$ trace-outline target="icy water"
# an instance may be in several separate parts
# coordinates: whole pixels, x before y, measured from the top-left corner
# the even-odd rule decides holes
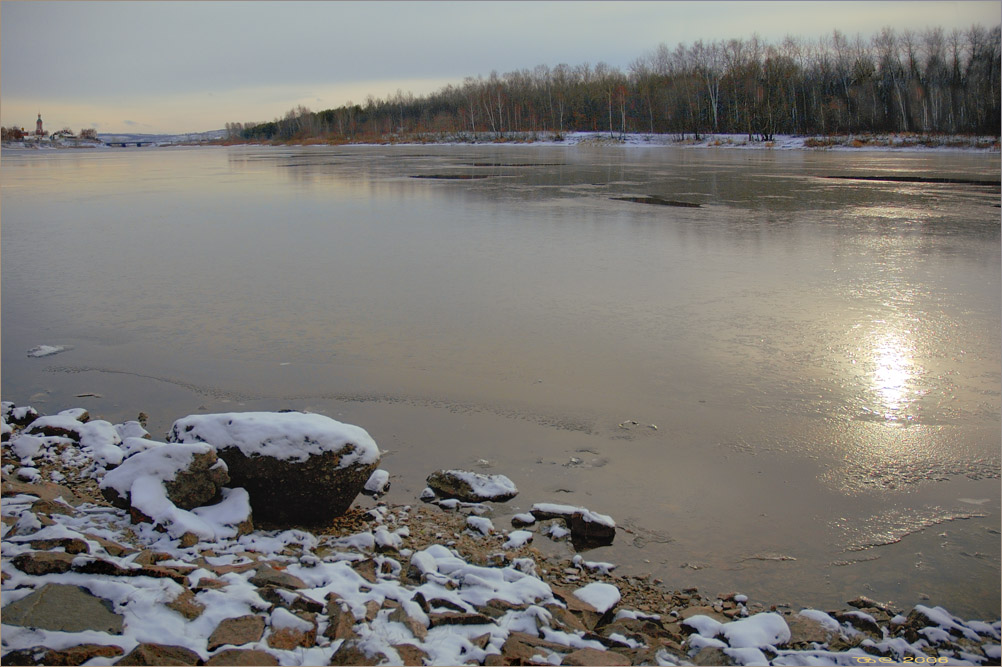
[[[653,575],[672,588],[696,586],[705,594],[739,591],[760,602],[839,608],[857,594],[909,606],[935,603],[968,618],[998,617],[1000,593],[1000,195],[998,185],[833,179],[829,176],[897,176],[999,181],[999,154],[759,151],[623,147],[411,147],[143,149],[3,153],[2,161],[2,398],[50,411],[79,405],[115,422],[146,412],[157,437],[177,418],[196,412],[292,408],[318,411],[366,428],[386,452],[382,466],[392,474],[391,502],[414,503],[427,475],[441,466],[505,474],[518,484],[520,496],[496,509],[495,526],[535,502],[571,503],[613,516],[622,528],[613,546],[587,552],[587,559],[616,561],[624,573]],[[28,357],[37,345],[67,346],[59,355]],[[558,553],[568,548],[538,536],[535,546]],[[629,201],[650,196],[699,207]]]

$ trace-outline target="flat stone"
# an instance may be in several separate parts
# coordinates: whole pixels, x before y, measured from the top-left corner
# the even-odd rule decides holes
[[[890,604],[877,601],[865,596],[860,596],[846,602],[847,604],[858,609],[865,609],[870,608],[879,610],[892,615],[899,613],[899,610],[891,606]]]
[[[273,605],[273,607],[281,607],[294,612],[299,611],[314,613],[319,613],[324,611],[324,605],[301,594],[283,588],[272,586],[265,586],[258,589],[258,595],[263,599]]]
[[[730,620],[723,614],[715,610],[710,606],[690,606],[692,607],[687,607],[680,612],[680,619],[684,620],[697,615],[704,615],[709,617],[722,623],[726,623]]]
[[[549,611],[555,621],[561,625],[564,629],[573,632],[578,631],[583,633],[589,631],[580,618],[565,607],[555,604],[548,604],[543,607]]]
[[[202,614],[206,607],[197,601],[193,592],[188,588],[184,588],[180,594],[171,601],[165,604],[167,607],[177,612],[188,620],[193,620]]]
[[[533,655],[545,655],[546,653],[555,652],[562,654],[570,649],[566,646],[544,640],[522,632],[510,632],[502,648],[502,654],[508,664],[531,664]]]
[[[377,571],[377,567],[374,559],[370,558],[352,562],[351,565],[352,569],[370,583],[378,583]]]
[[[68,632],[79,632],[87,630],[103,631],[113,634],[122,634],[124,617],[112,611],[110,602],[93,595],[85,589],[75,586],[60,584],[47,584],[27,596],[8,605],[3,608],[3,623],[25,627],[33,627],[49,630]]]
[[[67,487],[51,482],[43,482],[38,484],[23,482],[16,480],[4,480],[0,494],[4,497],[22,494],[32,495],[44,500],[53,501],[60,498],[71,505],[78,505],[84,501]]]
[[[331,665],[356,666],[370,666],[377,665],[388,660],[384,653],[378,652],[371,655],[362,650],[357,640],[346,640],[333,655],[329,663]]]
[[[443,625],[467,625],[492,624],[495,622],[490,618],[478,613],[447,612],[443,613],[433,613],[428,614],[431,628],[433,628]]]
[[[71,647],[60,650],[47,650],[43,656],[40,663],[49,666],[73,666],[80,665],[93,658],[114,658],[123,654],[124,650],[120,647],[112,645],[92,644],[83,644]],[[19,664],[8,660],[5,655],[5,664]]]
[[[248,649],[226,649],[214,655],[204,664],[208,666],[273,666],[280,665],[276,657],[271,654],[262,650]]]
[[[694,665],[703,666],[727,666],[734,665],[733,660],[725,653],[721,649],[713,647],[703,647],[692,659]]]
[[[561,663],[563,665],[570,665],[585,666],[592,665],[596,666],[617,665],[630,665],[631,661],[625,656],[613,651],[603,651],[591,648],[582,648],[565,655]]]
[[[424,660],[429,658],[428,654],[416,646],[409,644],[396,644],[391,646],[397,652],[405,666],[421,666],[425,664]]]
[[[204,663],[198,654],[184,647],[151,643],[140,643],[131,652],[114,664],[119,665],[200,665]]]
[[[34,551],[20,554],[14,557],[11,562],[16,568],[29,575],[40,576],[51,574],[60,574],[70,571],[75,555],[63,552]]]
[[[316,643],[316,627],[309,631],[304,631],[291,628],[283,628],[273,629],[269,635],[267,641],[268,647],[280,650],[293,650],[300,647],[306,648],[313,647]]]
[[[207,650],[212,651],[219,647],[227,644],[236,646],[259,641],[263,635],[265,627],[265,620],[262,616],[254,615],[245,615],[245,616],[223,619],[209,637],[207,644]]]
[[[110,556],[117,557],[128,555],[138,550],[112,541],[105,538],[88,533],[82,533],[83,537],[91,541],[97,542]]]
[[[60,514],[68,516],[74,516],[78,513],[73,507],[61,501],[41,498],[32,503],[29,510],[37,514]]]
[[[67,538],[58,538],[34,540],[28,543],[34,549],[46,551],[59,548],[63,549],[66,554],[89,554],[89,546],[86,541],[78,538]]]
[[[268,586],[268,585],[291,589],[298,589],[307,588],[307,585],[299,578],[266,565],[262,565],[258,567],[256,574],[249,579],[250,583],[259,587]]]

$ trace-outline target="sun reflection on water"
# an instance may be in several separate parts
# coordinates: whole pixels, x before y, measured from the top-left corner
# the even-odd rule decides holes
[[[910,386],[915,374],[915,364],[913,355],[914,343],[899,332],[885,332],[874,341],[873,356],[872,388],[876,393],[880,401],[880,410],[886,418],[893,419],[914,399]]]

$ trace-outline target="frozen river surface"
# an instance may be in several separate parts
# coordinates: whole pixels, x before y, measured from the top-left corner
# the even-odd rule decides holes
[[[911,177],[998,182],[999,154],[779,151],[581,146],[569,147],[445,146],[159,149],[4,152],[2,170],[2,397],[47,412],[78,406],[115,422],[148,412],[155,437],[191,412],[290,408],[315,410],[368,429],[384,451],[393,502],[414,503],[428,473],[443,466],[506,474],[521,489],[518,497],[497,509],[495,524],[538,501],[580,505],[614,517],[622,528],[613,546],[590,552],[588,558],[619,562],[623,573],[649,573],[675,588],[697,585],[703,593],[741,591],[757,601],[839,607],[858,594],[907,606],[929,600],[967,618],[998,616],[1000,592],[1000,214],[998,185],[835,179],[830,176]],[[38,345],[67,346],[59,355],[27,356]],[[641,203],[648,196],[699,207]],[[534,544],[546,550],[566,549],[539,536]]]

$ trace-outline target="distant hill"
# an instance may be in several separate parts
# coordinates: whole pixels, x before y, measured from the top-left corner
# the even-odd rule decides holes
[[[134,142],[138,141],[162,144],[194,143],[224,138],[227,130],[220,129],[202,132],[181,134],[154,134],[132,133],[99,133],[98,137],[104,142]]]

